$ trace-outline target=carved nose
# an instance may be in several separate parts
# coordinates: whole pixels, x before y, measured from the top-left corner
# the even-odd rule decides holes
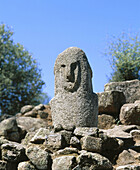
[[[73,76],[71,70],[71,68],[68,68],[67,71],[66,75],[66,79],[71,82],[73,82]]]

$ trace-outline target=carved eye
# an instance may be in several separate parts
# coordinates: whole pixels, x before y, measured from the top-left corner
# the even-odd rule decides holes
[[[63,63],[61,66],[62,68],[66,67]]]
[[[77,63],[72,63],[71,65],[71,69],[74,70],[76,69]]]

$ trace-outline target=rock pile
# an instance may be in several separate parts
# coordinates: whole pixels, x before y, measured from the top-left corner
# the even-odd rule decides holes
[[[140,127],[136,125],[122,125],[116,126],[112,129],[104,130],[99,129],[95,127],[77,127],[70,130],[63,129],[62,127],[56,129],[49,127],[45,127],[43,123],[40,128],[40,123],[34,128],[28,131],[22,129],[18,122],[19,118],[27,118],[23,116],[20,117],[15,117],[9,118],[0,122],[0,127],[4,127],[3,128],[0,135],[0,169],[3,170],[52,170],[72,170],[105,169],[110,170],[114,168],[123,170],[123,168],[136,169],[140,169]],[[32,121],[33,117],[27,117]]]
[[[98,127],[102,129],[107,129],[112,128],[115,124],[119,124],[120,123],[126,125],[139,125],[140,127],[140,81],[138,80],[131,80],[133,81],[115,82],[106,84],[104,92],[98,93],[97,92],[98,98],[98,109],[99,113],[98,118]]]

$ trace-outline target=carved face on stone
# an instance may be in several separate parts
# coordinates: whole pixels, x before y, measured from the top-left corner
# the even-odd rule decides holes
[[[91,78],[91,70],[84,52],[80,49],[75,47],[70,47],[60,54],[59,55],[56,60],[54,69],[55,79],[55,92],[57,95],[58,91],[76,92],[78,89],[81,85],[82,81],[82,79],[85,79],[85,82],[88,75],[87,73],[89,68],[90,76],[90,80]],[[82,73],[83,71],[83,75]]]

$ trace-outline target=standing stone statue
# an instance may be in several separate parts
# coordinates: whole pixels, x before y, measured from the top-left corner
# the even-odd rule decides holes
[[[51,100],[50,105],[51,103],[52,119],[54,127],[62,126],[65,129],[71,128],[76,126],[77,127],[96,127],[97,125],[98,107],[98,101],[97,96],[94,92],[93,94],[92,85],[92,71],[86,56],[84,52],[80,49],[76,47],[71,47],[59,54],[56,60],[54,68],[55,82],[55,97]]]

